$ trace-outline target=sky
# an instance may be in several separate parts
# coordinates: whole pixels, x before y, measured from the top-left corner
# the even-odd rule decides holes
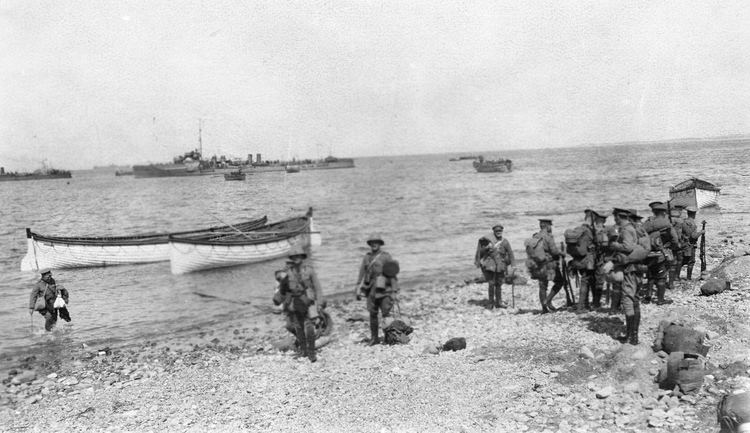
[[[200,121],[204,153],[239,157],[259,153],[268,158],[390,155],[573,146],[580,144],[750,134],[750,3],[742,1],[551,1],[297,1],[68,1],[0,0],[0,165],[10,169],[34,169],[44,160],[54,167],[76,169],[97,165],[162,162],[197,147]]]

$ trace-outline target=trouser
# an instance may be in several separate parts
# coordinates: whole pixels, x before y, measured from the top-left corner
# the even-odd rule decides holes
[[[598,309],[601,305],[601,299],[604,283],[604,275],[596,270],[582,269],[584,270],[579,270],[580,280],[578,307],[579,310],[590,308],[589,299],[589,291],[591,294],[593,307]]]
[[[618,282],[611,282],[610,291],[611,289],[610,302],[610,310],[613,314],[617,312],[621,309],[622,303],[621,304],[622,295],[622,283]]]
[[[692,277],[692,273],[695,263],[695,251],[693,248],[692,252],[683,255],[682,266],[687,266],[687,272],[686,277],[689,281]]]
[[[307,313],[287,312],[288,324],[291,323],[298,345],[301,349],[301,352],[310,356],[314,356],[315,344],[315,328],[312,320]]]
[[[653,286],[656,285],[656,290],[657,300],[663,301],[667,285],[667,261],[661,261],[659,262],[653,262],[648,265],[648,283],[644,291],[644,297],[647,301],[651,301]]]
[[[379,324],[378,312],[380,311],[384,319],[390,316],[393,305],[393,298],[389,295],[372,295],[367,297],[367,307],[369,314],[371,337],[371,341],[375,342],[379,340],[378,334]]]
[[[498,307],[502,306],[502,283],[505,277],[505,272],[502,271],[496,272],[488,270],[483,270],[484,277],[488,284],[488,296],[491,306]]]
[[[44,310],[39,310],[39,312],[45,319],[45,331],[51,331],[56,323],[58,316],[59,311],[59,317],[68,322],[70,322],[71,318],[66,306],[58,309],[52,308],[48,308]]]
[[[678,281],[680,278],[680,271],[682,266],[683,256],[682,251],[677,251],[679,252],[674,252],[674,259],[671,263],[670,261],[668,277],[669,280],[668,285],[670,289],[672,289],[675,281]]]
[[[547,279],[539,279],[539,292],[538,294],[543,313],[548,312],[551,306],[551,302],[555,295],[560,291],[564,284],[564,277],[563,277],[559,267],[555,267],[553,282],[553,285],[548,295],[547,293],[548,281]]]

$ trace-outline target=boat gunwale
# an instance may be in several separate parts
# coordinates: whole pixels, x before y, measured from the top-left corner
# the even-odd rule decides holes
[[[181,236],[185,235],[206,233],[207,234],[223,231],[233,230],[232,226],[227,225],[170,233],[149,234],[128,236],[75,237],[48,236],[36,233],[27,228],[27,237],[39,242],[47,242],[55,244],[77,245],[90,246],[130,246],[167,244],[171,235],[177,235]],[[246,221],[242,223],[234,224],[234,227],[240,227],[244,229],[254,229],[265,226],[267,222],[267,216],[253,220]]]
[[[670,193],[676,193],[681,192],[688,191],[692,189],[698,189],[706,191],[715,192],[720,192],[721,188],[707,181],[696,178],[691,178],[681,182],[670,188]]]
[[[299,221],[305,221],[300,227],[284,231],[280,231],[276,234],[266,236],[255,239],[242,238],[230,239],[222,239],[208,238],[207,236],[199,237],[186,237],[182,235],[169,235],[169,244],[176,243],[198,245],[221,246],[247,246],[270,243],[288,239],[303,234],[309,233],[310,225],[310,216],[300,216],[291,218],[263,226],[254,231],[261,232],[265,229],[271,229],[287,223]],[[230,236],[236,237],[240,235],[239,233],[225,233]],[[252,235],[252,231],[246,233]]]

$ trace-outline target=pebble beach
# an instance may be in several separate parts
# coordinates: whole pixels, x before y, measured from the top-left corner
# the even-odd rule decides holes
[[[666,306],[644,305],[639,346],[622,345],[613,338],[623,325],[622,315],[602,310],[581,313],[562,309],[552,314],[540,315],[534,282],[515,288],[515,308],[488,311],[481,305],[486,296],[486,285],[469,281],[434,287],[418,287],[400,295],[400,318],[414,328],[409,344],[368,346],[362,342],[368,333],[365,305],[348,297],[330,298],[327,309],[334,321],[333,333],[319,339],[318,363],[295,357],[280,314],[249,315],[249,319],[226,323],[208,332],[192,332],[121,347],[80,347],[71,358],[52,362],[31,357],[7,363],[0,389],[0,423],[3,431],[379,431],[485,431],[584,432],[651,431],[656,432],[717,431],[715,406],[723,394],[748,386],[750,351],[750,255],[728,241],[709,249],[709,269],[730,260],[733,290],[709,297],[698,296],[701,281],[683,281],[668,294],[676,302]],[[675,320],[706,331],[711,341],[705,382],[699,393],[688,395],[660,389],[654,381],[666,355],[650,349],[660,320]],[[451,337],[466,337],[467,348],[453,353],[436,350]],[[504,285],[504,296],[510,301],[511,287]],[[555,299],[558,306],[565,301],[562,293]]]

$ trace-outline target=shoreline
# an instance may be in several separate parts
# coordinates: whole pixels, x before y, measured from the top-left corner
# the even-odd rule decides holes
[[[194,330],[112,348],[86,346],[71,352],[72,358],[42,365],[43,359],[27,359],[12,367],[18,372],[0,377],[0,424],[14,430],[38,431],[63,428],[81,430],[250,430],[377,431],[385,430],[548,431],[716,431],[715,405],[723,393],[743,384],[750,372],[748,312],[750,285],[746,279],[735,283],[734,290],[710,297],[695,296],[701,281],[686,282],[667,294],[676,302],[667,306],[644,305],[640,346],[622,345],[611,337],[621,328],[622,316],[601,311],[578,313],[564,310],[541,316],[534,281],[515,288],[516,310],[488,311],[478,305],[486,296],[485,284],[456,284],[430,287],[421,285],[400,295],[404,320],[415,328],[408,345],[367,347],[359,342],[369,334],[365,303],[354,301],[349,293],[326,297],[335,326],[332,334],[319,340],[319,361],[313,365],[305,359],[295,359],[287,350],[291,342],[280,315],[258,315],[229,321],[210,331]],[[654,385],[653,374],[663,360],[650,349],[659,320],[684,317],[708,330],[713,345],[708,357],[712,373],[699,394],[681,398]],[[458,352],[426,353],[453,337],[466,337],[467,349]],[[711,269],[727,254],[726,246],[716,245],[708,256]],[[30,369],[35,377],[19,384],[11,383]],[[557,306],[565,300],[562,292],[554,299]]]

